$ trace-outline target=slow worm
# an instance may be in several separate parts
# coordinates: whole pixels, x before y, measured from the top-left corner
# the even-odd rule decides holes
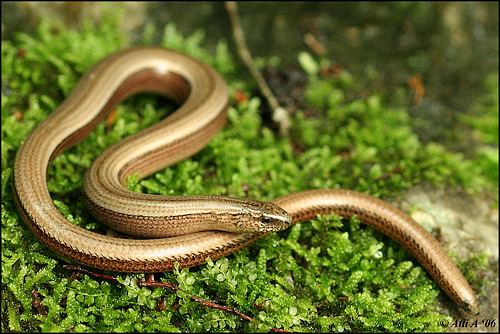
[[[344,190],[312,190],[293,194],[268,202],[217,196],[161,196],[130,192],[124,185],[127,176],[136,173],[143,178],[199,151],[225,124],[228,99],[225,82],[216,72],[206,65],[182,54],[161,48],[133,48],[112,55],[100,62],[84,76],[68,98],[28,136],[17,153],[14,171],[14,192],[20,213],[32,232],[56,253],[85,265],[96,268],[122,272],[158,272],[171,270],[177,261],[181,267],[197,266],[205,262],[207,258],[216,259],[237,251],[273,231],[284,229],[293,223],[310,219],[319,214],[335,213],[345,217],[356,215],[365,223],[374,227],[400,243],[421,263],[449,297],[457,303],[474,311],[478,311],[478,303],[474,292],[459,270],[432,236],[402,211],[378,199],[356,192]],[[155,125],[107,149],[88,170],[85,179],[84,192],[91,211],[113,229],[142,238],[133,239],[119,238],[95,233],[70,223],[59,212],[53,204],[47,186],[47,167],[54,157],[86,136],[113,106],[132,94],[145,91],[162,94],[183,104],[174,113]]]

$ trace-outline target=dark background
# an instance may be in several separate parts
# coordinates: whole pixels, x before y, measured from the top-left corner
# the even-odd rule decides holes
[[[329,59],[339,68],[351,73],[361,92],[381,94],[390,105],[408,108],[414,121],[415,130],[422,141],[438,141],[452,149],[468,153],[468,138],[456,138],[456,132],[449,131],[457,126],[459,115],[470,111],[477,99],[483,94],[487,77],[498,72],[498,3],[452,2],[443,3],[375,2],[238,2],[241,23],[251,52],[258,61],[260,57],[265,59],[278,58],[281,72],[298,70],[297,54],[306,50],[315,56]],[[206,47],[210,49],[221,39],[225,39],[234,48],[228,15],[222,2],[156,3],[2,3],[2,39],[10,39],[19,31],[29,32],[35,30],[41,16],[76,27],[86,19],[98,21],[108,7],[112,6],[126,10],[123,31],[134,41],[139,39],[146,23],[156,27],[156,38],[158,42],[166,24],[174,23],[183,34],[189,35],[198,30],[204,31]],[[426,94],[419,105],[414,105],[408,94],[409,80],[419,76]],[[322,55],[316,55],[304,39],[308,33],[327,51]]]

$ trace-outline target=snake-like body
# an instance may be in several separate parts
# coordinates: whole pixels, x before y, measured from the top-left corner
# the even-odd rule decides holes
[[[160,48],[132,48],[107,57],[85,75],[67,99],[28,136],[17,153],[14,171],[14,192],[20,213],[31,230],[50,248],[64,257],[91,267],[122,272],[157,272],[171,270],[176,262],[182,267],[196,266],[205,262],[207,258],[216,259],[235,252],[273,231],[284,229],[292,223],[310,219],[319,214],[335,213],[345,217],[357,215],[361,221],[379,230],[402,244],[427,270],[444,291],[456,302],[477,311],[478,303],[474,292],[460,271],[433,237],[406,214],[385,202],[370,196],[347,190],[312,190],[288,195],[269,202],[218,196],[164,196],[135,193],[126,189],[124,185],[127,176],[136,173],[142,178],[196,153],[225,125],[228,100],[226,85],[222,78],[208,66],[186,55]],[[94,163],[86,174],[84,192],[91,211],[114,230],[140,237],[140,239],[119,238],[95,233],[68,222],[54,206],[47,187],[47,169],[51,160],[64,150],[84,138],[113,107],[125,98],[137,92],[152,92],[161,94],[182,103],[179,109],[155,125],[128,138],[106,150]]]

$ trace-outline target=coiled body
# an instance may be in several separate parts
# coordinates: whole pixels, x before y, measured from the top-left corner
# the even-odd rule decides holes
[[[19,210],[30,229],[53,250],[65,257],[92,267],[123,272],[157,272],[171,270],[177,261],[182,268],[204,263],[207,258],[216,259],[237,251],[270,232],[286,228],[289,224],[312,218],[319,214],[336,213],[345,217],[356,215],[364,222],[374,227],[398,241],[414,255],[449,296],[458,303],[473,309],[477,309],[477,301],[473,291],[461,273],[432,236],[401,211],[373,197],[346,190],[313,190],[285,196],[269,203],[250,200],[216,196],[161,196],[133,193],[124,187],[126,177],[136,172],[142,178],[195,153],[203,147],[225,124],[228,99],[225,83],[216,72],[204,64],[182,54],[159,48],[134,48],[117,53],[103,60],[87,73],[64,103],[32,132],[18,151],[14,171],[14,192]],[[109,148],[94,163],[86,175],[84,190],[91,211],[101,220],[111,227],[124,233],[151,239],[126,239],[97,234],[74,225],[67,221],[52,204],[46,181],[46,172],[51,159],[68,147],[85,137],[113,106],[128,96],[143,91],[159,93],[183,103],[179,109],[159,123]]]

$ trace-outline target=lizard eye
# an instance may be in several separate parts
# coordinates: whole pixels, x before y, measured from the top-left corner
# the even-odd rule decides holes
[[[271,217],[267,216],[263,216],[261,220],[261,223],[265,225],[267,225],[271,223],[273,222],[271,221],[273,221]]]

